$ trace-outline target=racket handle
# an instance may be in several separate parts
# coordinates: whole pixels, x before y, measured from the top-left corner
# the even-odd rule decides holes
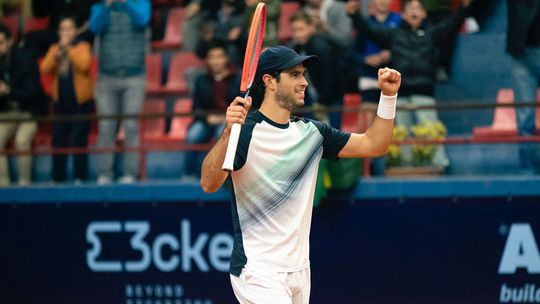
[[[227,148],[224,161],[222,168],[224,171],[231,172],[233,169],[234,160],[240,135],[241,127],[241,125],[237,123],[234,123],[231,128],[231,132],[230,134]]]

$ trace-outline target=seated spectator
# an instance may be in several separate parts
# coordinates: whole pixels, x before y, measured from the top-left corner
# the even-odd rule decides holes
[[[225,113],[230,101],[238,95],[240,83],[240,76],[230,64],[226,42],[218,40],[213,40],[206,44],[204,57],[207,65],[207,71],[196,78],[193,96],[193,110],[214,111],[221,114],[210,114],[205,117],[196,117],[195,121],[190,125],[186,139],[186,144],[199,144],[208,142],[213,138],[219,138],[223,130],[225,122]],[[185,158],[185,175],[184,179],[190,180],[198,177],[201,168],[202,158],[197,152],[187,152]]]
[[[41,114],[41,89],[39,81],[39,74],[36,56],[27,50],[20,49],[13,46],[12,35],[9,29],[4,25],[0,23],[0,119],[30,119],[34,116]],[[8,141],[14,137],[15,150],[19,152],[27,152],[31,149],[32,141],[37,130],[38,125],[36,121],[27,120],[15,122],[0,122],[0,152],[5,152]],[[18,171],[18,185],[28,185],[31,181],[31,167],[32,157],[28,155],[19,155],[17,159]],[[10,184],[10,177],[7,156],[0,155],[0,186],[6,186]]]
[[[380,91],[377,80],[377,73],[378,69],[390,65],[391,57],[391,51],[388,49],[382,49],[370,39],[362,35],[358,35],[355,41],[354,51],[356,60],[359,64],[358,73],[359,74],[358,85],[362,98],[362,102],[367,111],[365,116],[368,124],[372,122],[375,117],[375,111],[377,107],[380,95]],[[373,13],[368,18],[368,22],[373,25],[377,25],[392,28],[397,27],[401,21],[401,15],[390,11],[391,0],[372,0]],[[384,175],[385,169],[385,160],[383,156],[372,160],[372,175]]]
[[[151,2],[147,0],[106,0],[91,7],[90,30],[100,38],[99,49],[99,71],[94,93],[98,115],[139,115],[145,98],[146,73],[145,68],[145,53],[148,46],[148,40],[146,30],[149,24],[151,13]],[[118,123],[117,119],[100,119],[99,124],[98,146],[102,148],[111,148],[115,146]],[[134,183],[139,176],[139,152],[130,152],[123,155],[123,173],[119,179],[120,183]],[[106,184],[111,183],[114,177],[113,170],[114,153],[100,153],[97,158],[98,184]],[[139,118],[123,119],[125,135],[124,146],[132,148],[140,147]]]
[[[412,104],[418,106],[431,106],[437,104],[434,98],[435,76],[437,68],[437,59],[435,55],[437,46],[450,35],[456,35],[468,13],[467,8],[472,0],[462,0],[463,5],[453,17],[436,26],[431,26],[424,21],[427,15],[420,1],[416,0],[402,0],[402,21],[398,28],[387,28],[370,24],[359,12],[359,3],[355,0],[350,0],[347,4],[347,10],[353,20],[359,35],[364,35],[371,39],[383,49],[389,49],[392,54],[392,67],[400,71],[402,75],[402,82],[398,99],[400,105]],[[415,118],[418,123],[429,121],[438,122],[439,118],[436,110],[423,110],[414,112],[406,111],[398,111],[396,118],[396,125],[402,125],[408,128],[414,123]],[[433,165],[446,168],[450,165],[444,146],[438,145],[433,161]],[[402,160],[406,163],[412,163],[412,154],[409,146],[403,146],[402,151]]]
[[[307,67],[307,79],[310,84],[307,88],[306,100],[305,104],[323,108],[334,105],[340,105],[343,93],[339,87],[339,79],[337,73],[333,73],[337,67],[337,61],[335,55],[335,50],[325,37],[318,33],[310,16],[304,12],[300,11],[291,17],[292,39],[290,47],[298,53],[302,55],[308,54],[319,56],[319,64]],[[340,121],[341,113],[333,113],[328,117],[326,113],[318,113],[317,118],[328,123],[337,128],[340,126]]]
[[[59,42],[52,45],[41,63],[40,68],[41,73],[54,75],[51,94],[54,102],[54,113],[59,116],[82,115],[88,115],[92,113],[93,82],[90,76],[91,48],[89,43],[76,40],[77,29],[74,17],[66,16],[59,19]],[[77,147],[87,147],[91,121],[87,120],[78,120],[76,121],[57,121],[53,123],[52,144],[54,148]],[[74,176],[76,182],[86,181],[88,174],[88,158],[86,153],[76,153],[74,157]],[[66,180],[66,167],[68,154],[54,154],[53,159],[53,181],[62,182]]]

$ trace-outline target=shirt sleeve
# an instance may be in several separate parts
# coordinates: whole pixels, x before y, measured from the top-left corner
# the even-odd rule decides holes
[[[110,9],[103,4],[99,3],[100,4],[94,4],[91,9],[91,13],[90,17],[89,26],[90,30],[95,34],[99,34],[103,32],[106,28],[108,26],[108,22]]]
[[[322,157],[328,160],[337,160],[339,153],[347,143],[351,135],[351,134],[334,128],[325,123],[313,120],[312,121],[315,125],[323,137],[323,153]]]
[[[130,0],[125,3],[127,12],[131,19],[133,23],[136,27],[144,27],[148,25],[151,17],[151,2],[147,0],[140,0],[136,1]]]

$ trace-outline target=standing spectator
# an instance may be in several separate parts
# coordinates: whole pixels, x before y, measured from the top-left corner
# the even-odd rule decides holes
[[[193,52],[195,51],[201,37],[200,33],[203,26],[207,20],[219,10],[220,5],[220,1],[214,0],[188,0],[185,7],[186,13],[186,20],[183,25],[182,31],[183,39],[183,51]]]
[[[362,102],[366,108],[375,110],[380,97],[380,91],[377,79],[377,73],[378,69],[390,64],[391,58],[391,52],[388,48],[382,49],[370,39],[362,35],[358,35],[355,42],[354,54],[359,64],[359,78],[358,85],[362,98]],[[399,26],[401,19],[400,15],[390,11],[391,0],[372,0],[373,8],[373,13],[367,19],[370,24],[384,27],[393,28]],[[372,175],[384,175],[385,169],[385,160],[383,156],[372,160]],[[369,126],[375,117],[375,111],[366,111],[366,119]]]
[[[278,32],[279,20],[281,8],[281,0],[265,0],[261,1],[257,0],[245,0],[246,8],[244,12],[243,21],[243,34],[245,42],[248,36],[251,23],[252,17],[259,2],[265,3],[266,7],[266,18],[265,31],[263,43],[263,48],[275,46],[279,44],[278,36]]]
[[[59,18],[59,42],[52,45],[40,65],[41,73],[54,75],[51,93],[54,103],[54,113],[61,116],[78,115],[88,115],[92,113],[93,82],[90,76],[91,54],[91,48],[90,43],[76,40],[77,30],[75,17],[65,16]],[[88,136],[91,124],[89,120],[63,121],[54,122],[52,144],[54,148],[75,147],[86,147],[88,143]],[[76,182],[87,180],[88,170],[88,157],[86,153],[76,153],[74,157],[74,174]],[[53,158],[53,181],[62,182],[66,180],[66,174],[67,154],[55,154]]]
[[[444,81],[448,80],[451,69],[451,64],[455,46],[456,36],[450,35],[447,39],[442,41],[438,48],[439,56],[440,58],[436,76],[437,80]],[[452,16],[451,4],[452,0],[424,0],[422,3],[427,13],[427,19],[433,27],[445,21]]]
[[[290,47],[301,55],[308,54],[312,54],[319,57],[319,64],[307,67],[307,78],[310,84],[307,88],[306,105],[311,103],[315,107],[325,107],[339,104],[342,97],[342,93],[339,87],[338,79],[335,73],[329,72],[337,69],[337,65],[335,55],[335,50],[332,44],[320,34],[317,31],[311,17],[302,10],[291,17],[292,39]],[[336,128],[340,126],[340,113],[333,113],[328,117],[324,117],[318,114],[318,119],[329,123]]]
[[[325,35],[327,35],[336,46],[343,49],[347,48],[351,43],[352,27],[351,20],[347,16],[344,2],[333,0],[306,0],[306,4],[302,10],[311,17],[317,31]]]
[[[214,40],[205,44],[205,53],[203,54],[207,65],[207,71],[196,78],[193,96],[193,106],[194,110],[212,111],[213,110],[222,114],[210,114],[205,117],[197,117],[194,122],[190,125],[186,139],[186,144],[199,144],[208,142],[213,138],[219,138],[224,128],[225,118],[223,114],[229,105],[228,101],[238,95],[240,83],[240,76],[230,64],[229,57],[227,51],[227,43],[220,40]],[[200,172],[202,160],[197,152],[188,152],[185,158],[185,179],[190,180],[195,179]]]
[[[34,116],[40,114],[41,89],[39,81],[39,73],[37,63],[37,57],[29,51],[13,47],[12,34],[6,26],[0,23],[0,119],[30,119]],[[0,151],[4,152],[8,142],[13,136],[16,151],[27,152],[31,149],[32,141],[37,130],[37,122],[29,120],[17,122],[0,122]],[[28,185],[31,181],[31,155],[21,155],[17,157],[19,185]],[[10,177],[7,157],[3,154],[0,158],[0,186],[6,186],[10,184]]]
[[[140,114],[145,95],[146,74],[145,69],[145,53],[148,43],[146,33],[151,14],[151,4],[149,0],[106,0],[92,7],[90,22],[90,30],[99,37],[99,72],[94,94],[96,101],[98,115],[136,115]],[[98,147],[114,147],[118,126],[117,119],[100,119],[99,124],[99,130]],[[123,175],[118,181],[122,183],[132,183],[138,178],[139,170],[139,154],[135,152],[124,153]],[[114,153],[103,153],[98,156],[98,184],[106,184],[112,182],[113,177],[113,165]],[[138,118],[123,120],[125,135],[125,147],[138,147],[140,142],[139,125]]]
[[[243,12],[245,7],[244,0],[193,0],[186,7],[186,21],[184,25],[183,32],[184,37],[183,44],[184,51],[196,51],[197,47],[201,40],[209,41],[215,38],[228,41],[233,45],[240,38]]]
[[[536,93],[540,78],[540,2],[535,0],[510,1],[507,1],[508,9],[508,18],[507,51],[512,57],[512,67],[511,72],[513,80],[514,98],[516,103],[531,102],[536,101]],[[520,145],[520,164],[524,173],[540,172],[540,148],[538,143],[525,143]],[[535,135],[535,108],[529,107],[517,107],[516,114],[518,130],[520,135]]]
[[[403,80],[398,101],[401,105],[410,104],[420,106],[431,106],[436,104],[434,97],[435,77],[437,66],[436,48],[450,35],[456,35],[461,25],[468,14],[468,10],[471,0],[462,0],[462,5],[453,17],[436,26],[432,26],[425,22],[427,15],[420,1],[416,0],[402,0],[402,21],[399,27],[393,28],[388,28],[372,25],[358,13],[359,3],[355,0],[350,0],[347,4],[347,10],[353,20],[354,24],[360,35],[364,35],[371,39],[382,48],[391,50],[393,67],[402,73]],[[438,123],[439,119],[436,110],[423,110],[414,112],[406,111],[399,111],[396,116],[396,124],[409,127],[416,121],[420,123],[429,121]],[[444,146],[438,145],[433,160],[433,165],[448,169],[449,161]],[[412,163],[412,153],[409,146],[402,146],[402,158],[405,163]]]
[[[202,35],[197,48],[197,54],[201,55],[200,45],[204,50],[204,45],[210,41],[216,39],[226,41],[230,58],[233,63],[240,63],[242,59],[241,51],[243,48],[241,36],[242,32],[242,26],[244,6],[244,0],[220,0],[221,5],[218,10],[213,14],[210,14],[204,24],[202,30]]]

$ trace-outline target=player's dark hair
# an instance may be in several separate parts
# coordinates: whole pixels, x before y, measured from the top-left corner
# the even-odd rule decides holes
[[[253,106],[256,108],[260,107],[264,98],[265,93],[266,91],[266,87],[261,78],[259,81],[253,83],[253,86],[251,96],[253,100]],[[276,79],[276,83],[280,81],[281,70],[277,70],[279,71],[275,71],[272,73],[267,73],[270,75],[274,78]]]

